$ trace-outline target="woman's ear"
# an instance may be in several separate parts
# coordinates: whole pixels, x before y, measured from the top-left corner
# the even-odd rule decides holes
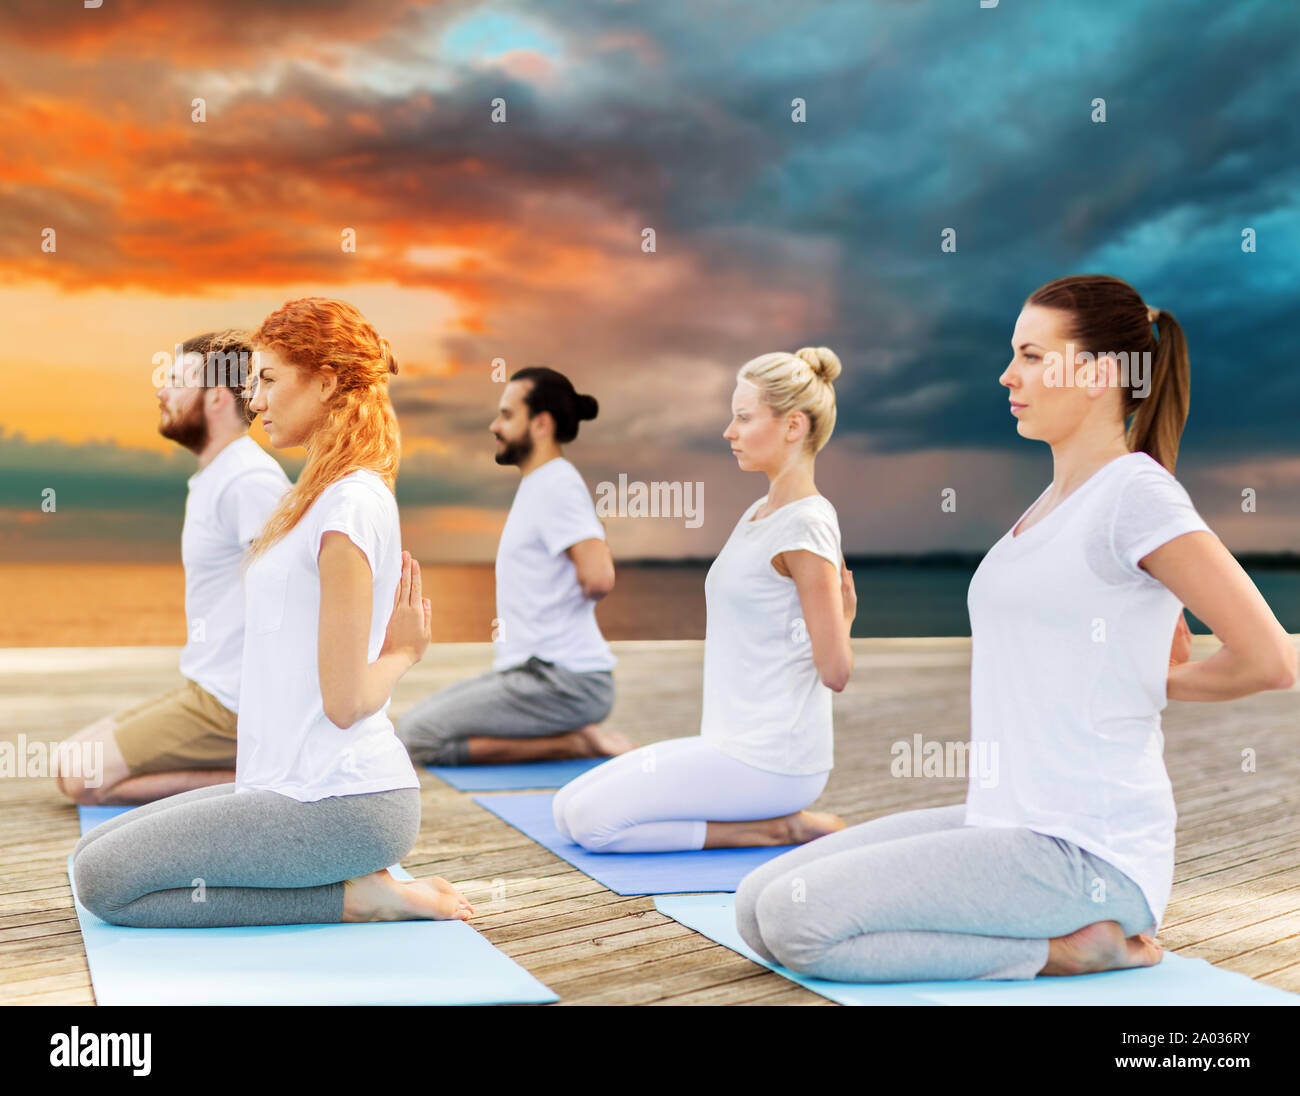
[[[1089,383],[1085,393],[1092,399],[1100,398],[1112,389],[1120,387],[1120,369],[1116,358],[1110,354],[1104,354],[1097,357],[1090,367]]]
[[[338,384],[337,374],[333,369],[326,367],[318,374],[321,383],[320,394],[320,401],[324,403],[328,402],[334,394]]]

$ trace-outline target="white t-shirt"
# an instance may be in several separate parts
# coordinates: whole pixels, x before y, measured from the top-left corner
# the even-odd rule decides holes
[[[793,776],[828,772],[833,766],[832,691],[820,681],[795,581],[776,572],[771,558],[784,551],[805,550],[829,560],[838,575],[842,559],[838,519],[832,503],[818,494],[787,503],[762,519],[750,520],[767,496],[748,507],[708,571],[705,583],[706,617],[701,735],[729,756],[764,770]]]
[[[985,556],[970,583],[968,601],[972,632],[971,727],[972,752],[965,821],[974,825],[1021,826],[1070,841],[1121,870],[1140,887],[1158,926],[1167,904],[1173,877],[1176,808],[1164,761],[1160,713],[1166,705],[1168,662],[1180,605],[1176,596],[1137,564],[1162,544],[1189,532],[1209,530],[1178,481],[1151,456],[1136,451],[1107,463],[1044,517],[1013,537],[1017,522]],[[996,783],[979,778],[978,751],[995,763]]]
[[[419,787],[417,776],[387,714],[389,703],[346,729],[338,727],[324,715],[318,667],[318,637],[321,591],[318,555],[325,531],[342,531],[365,554],[372,572],[372,606],[367,654],[369,663],[379,657],[401,573],[401,536],[397,503],[383,479],[370,470],[355,470],[325,489],[294,528],[251,563],[245,574],[246,618],[236,772],[237,791],[271,790],[306,803],[328,797]]]
[[[534,656],[576,673],[612,670],[617,661],[600,631],[595,616],[595,601],[583,595],[574,562],[564,553],[583,539],[606,539],[581,473],[566,459],[558,456],[523,475],[501,534],[495,566],[497,620],[493,669],[499,671],[518,666]]]
[[[207,466],[189,478],[181,547],[186,586],[187,641],[180,655],[180,674],[202,687],[231,711],[238,711],[240,670],[244,625],[244,599],[239,568],[249,544],[261,530],[291,484],[280,465],[247,434],[226,445]]]

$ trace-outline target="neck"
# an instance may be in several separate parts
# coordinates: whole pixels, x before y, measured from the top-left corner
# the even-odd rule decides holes
[[[247,431],[232,424],[230,428],[222,430],[212,429],[206,446],[196,454],[200,471],[207,467],[217,455],[231,443],[246,435]]]
[[[1104,465],[1128,452],[1123,425],[1107,423],[1094,427],[1083,426],[1067,438],[1051,444],[1053,460],[1053,492],[1058,498],[1070,493]]]
[[[527,475],[542,465],[563,455],[560,446],[553,442],[537,443],[527,458],[519,463],[521,477]]]
[[[768,502],[774,509],[795,500],[816,492],[814,480],[814,458],[800,456],[789,460],[779,469],[765,470],[769,480]]]

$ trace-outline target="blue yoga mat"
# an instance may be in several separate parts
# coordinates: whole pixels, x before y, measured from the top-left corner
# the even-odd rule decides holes
[[[577,777],[603,763],[609,758],[588,758],[581,759],[510,764],[455,766],[427,766],[429,771],[458,790],[471,792],[546,789],[558,789]]]
[[[78,806],[78,814],[81,834],[83,835],[103,822],[133,809],[131,806]]]
[[[1247,976],[1219,968],[1201,959],[1189,958],[1166,952],[1161,962],[1153,967],[1069,977],[1048,977],[1016,981],[939,981],[881,984],[842,983],[798,975],[761,959],[744,943],[735,926],[734,894],[694,894],[655,898],[656,908],[663,914],[820,995],[844,1005],[988,1005],[1043,1006],[1122,1005],[1300,1005],[1300,996],[1253,981]]]
[[[77,901],[69,856],[68,869],[97,1003],[101,1005],[398,1005],[548,1003],[559,997],[463,921],[434,921],[193,929],[146,929],[115,926],[100,920]],[[130,807],[81,807],[82,833]],[[397,878],[412,878],[399,865],[389,869]]]
[[[591,853],[563,837],[554,826],[552,811],[553,792],[507,796],[473,797],[474,801],[620,896],[734,891],[744,877],[760,865],[789,850],[791,846],[650,853]]]

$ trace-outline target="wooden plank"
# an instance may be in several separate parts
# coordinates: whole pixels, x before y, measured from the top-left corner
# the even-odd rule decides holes
[[[458,884],[480,910],[473,923],[489,940],[563,995],[564,1004],[820,1004],[829,1002],[658,914],[649,898],[616,896],[427,772],[421,774],[421,836],[403,864],[416,876],[441,875]],[[1166,759],[1180,813],[1174,888],[1161,936],[1169,950],[1203,957],[1272,985],[1300,992],[1300,829],[1297,825],[1300,758],[1294,749],[1295,695],[1266,694],[1225,705],[1170,704],[1165,713]],[[853,824],[903,811],[964,801],[965,778],[894,778],[889,771],[895,742],[966,740],[969,720],[968,639],[854,640],[856,669],[848,690],[834,698],[838,764],[819,804]],[[66,875],[66,858],[79,838],[75,807],[46,779],[0,779],[0,1003],[85,1004],[93,1000]],[[176,650],[93,649],[0,651],[0,742],[53,742],[120,707],[175,685]],[[700,713],[701,643],[620,643],[619,696],[610,722],[640,744],[697,732]],[[442,645],[398,686],[393,716],[428,692],[487,668],[491,654],[483,644]],[[1240,772],[1240,749],[1256,748],[1262,767],[1253,775]],[[1196,658],[1215,648],[1198,640]]]

